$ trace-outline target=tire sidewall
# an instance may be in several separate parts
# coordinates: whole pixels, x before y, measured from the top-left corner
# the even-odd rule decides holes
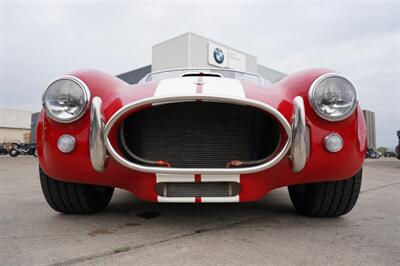
[[[9,155],[12,157],[17,157],[19,154],[20,153],[16,150],[15,149],[11,149],[9,152]]]

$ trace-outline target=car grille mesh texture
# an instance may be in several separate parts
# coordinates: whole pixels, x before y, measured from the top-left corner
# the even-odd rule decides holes
[[[207,182],[205,183],[161,183],[157,184],[157,194],[161,196],[170,197],[227,197],[234,196],[238,194],[241,186],[237,183],[231,182]]]
[[[154,106],[140,111],[129,116],[124,122],[124,137],[130,150],[134,153],[143,158],[151,160],[163,160],[169,162],[173,167],[182,168],[224,168],[227,162],[234,160],[248,161],[264,158],[273,153],[280,141],[280,128],[273,118],[264,112],[251,107],[224,103],[193,101],[194,102],[173,103]],[[124,150],[120,144],[120,149],[129,160],[134,161]]]

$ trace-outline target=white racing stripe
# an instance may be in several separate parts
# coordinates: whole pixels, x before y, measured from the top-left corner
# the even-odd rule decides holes
[[[230,175],[216,175],[204,174],[206,175],[201,175],[201,182],[235,182],[240,183],[240,174]]]
[[[166,79],[162,80],[158,85],[155,92],[154,96],[159,96],[180,95],[195,94],[197,89],[197,87],[196,83],[198,79],[198,77],[183,77],[185,78],[180,78]]]
[[[195,182],[195,175],[191,174],[168,174],[156,173],[156,181],[157,183],[166,182]]]
[[[245,95],[242,83],[235,79],[219,78],[204,77],[204,83],[202,91],[203,91],[203,94],[217,95],[234,97],[237,98],[245,98]]]
[[[238,98],[246,98],[241,82],[235,79],[224,78],[208,77],[202,77],[204,83],[202,87],[201,93],[207,95],[216,95],[233,97]],[[184,77],[182,78],[164,79],[159,83],[157,87],[154,95],[155,97],[160,96],[183,95],[192,95],[196,94],[197,88],[197,82],[199,77]]]
[[[195,203],[195,197],[168,197],[158,196],[157,201],[161,203]]]
[[[224,203],[235,202],[239,202],[239,195],[235,195],[237,196],[227,197],[202,197],[201,199],[201,203]]]

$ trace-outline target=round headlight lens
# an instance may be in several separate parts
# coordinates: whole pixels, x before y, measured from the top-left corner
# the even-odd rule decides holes
[[[357,94],[354,86],[349,80],[336,74],[328,74],[320,77],[312,83],[309,93],[310,100],[317,114],[321,117],[330,121],[337,121],[342,120],[350,116],[355,110],[357,103]]]
[[[90,98],[89,91],[84,82],[76,78],[68,76],[60,78],[50,84],[43,96],[43,105],[45,109],[47,115],[52,119],[56,121],[64,123],[76,121],[78,119],[83,115],[88,103],[88,99]]]

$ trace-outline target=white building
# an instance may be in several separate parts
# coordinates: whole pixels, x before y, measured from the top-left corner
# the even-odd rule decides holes
[[[24,134],[31,133],[31,116],[32,112],[19,110],[7,109],[0,109],[0,143],[7,142],[24,142]]]
[[[283,78],[286,74],[262,65],[258,64],[257,57],[229,46],[209,39],[194,33],[189,32],[154,45],[152,48],[152,64],[118,75],[118,77],[130,84],[135,84],[148,73],[167,69],[186,68],[221,68],[234,69],[258,74],[273,83]]]

